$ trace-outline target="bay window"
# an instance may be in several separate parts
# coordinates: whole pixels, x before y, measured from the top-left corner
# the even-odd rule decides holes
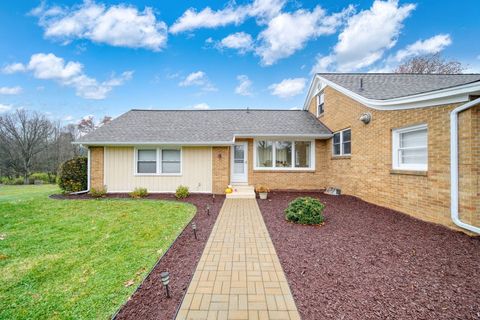
[[[255,142],[255,169],[261,170],[263,169],[270,170],[297,170],[314,169],[314,160],[311,158],[315,155],[313,149],[314,145],[314,141],[277,140],[279,141],[267,140],[259,140]]]
[[[135,149],[135,175],[156,175],[181,174],[181,149],[177,148],[148,148],[142,149]]]
[[[392,130],[392,163],[393,169],[402,170],[412,170],[427,171],[428,167],[428,131],[426,123],[425,124],[404,128]]]

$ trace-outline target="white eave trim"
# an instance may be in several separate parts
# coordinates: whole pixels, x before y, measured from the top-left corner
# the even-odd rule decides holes
[[[469,100],[469,95],[480,91],[480,82],[476,82],[444,89],[402,97],[384,100],[369,99],[364,97],[318,75],[316,75],[310,87],[304,106],[304,110],[308,110],[309,103],[315,94],[319,93],[318,83],[322,82],[322,87],[329,86],[368,107],[377,110],[399,110],[421,108],[455,103],[464,102]]]
[[[72,142],[73,144],[77,144],[87,146],[135,146],[139,145],[146,146],[159,146],[157,145],[168,146],[170,145],[175,146],[226,146],[233,145],[237,138],[246,138],[269,137],[277,137],[298,138],[321,139],[327,139],[333,136],[330,134],[235,134],[233,140],[228,142],[224,141],[194,142],[189,142],[187,141],[183,142],[179,141],[173,142],[160,142],[162,141],[154,142],[137,141],[123,142],[104,141],[92,142]]]

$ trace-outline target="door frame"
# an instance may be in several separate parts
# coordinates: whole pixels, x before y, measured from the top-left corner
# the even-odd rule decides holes
[[[247,141],[244,141],[240,142],[235,142],[233,146],[231,147],[230,166],[231,167],[230,174],[231,179],[230,177],[231,184],[240,183],[244,184],[248,184],[248,143]],[[235,145],[243,145],[244,151],[244,174],[243,179],[234,179],[234,153]]]

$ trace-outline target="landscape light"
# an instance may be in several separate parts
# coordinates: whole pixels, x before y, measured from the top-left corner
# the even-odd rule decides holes
[[[210,207],[208,204],[206,208],[207,215],[210,215]]]
[[[197,227],[195,221],[193,221],[192,224],[192,228],[194,233],[195,239],[197,239],[197,235],[196,231]]]
[[[164,286],[166,290],[166,294],[167,298],[170,298],[169,287],[169,280],[170,282],[169,272],[165,272],[167,271],[163,272],[160,275],[162,283]]]

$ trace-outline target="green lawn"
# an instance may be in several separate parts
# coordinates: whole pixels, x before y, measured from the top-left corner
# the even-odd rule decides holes
[[[136,287],[197,211],[193,205],[166,201],[132,200],[50,200],[47,195],[58,192],[55,186],[0,186],[0,319],[106,319],[112,316],[118,307],[132,294]]]

